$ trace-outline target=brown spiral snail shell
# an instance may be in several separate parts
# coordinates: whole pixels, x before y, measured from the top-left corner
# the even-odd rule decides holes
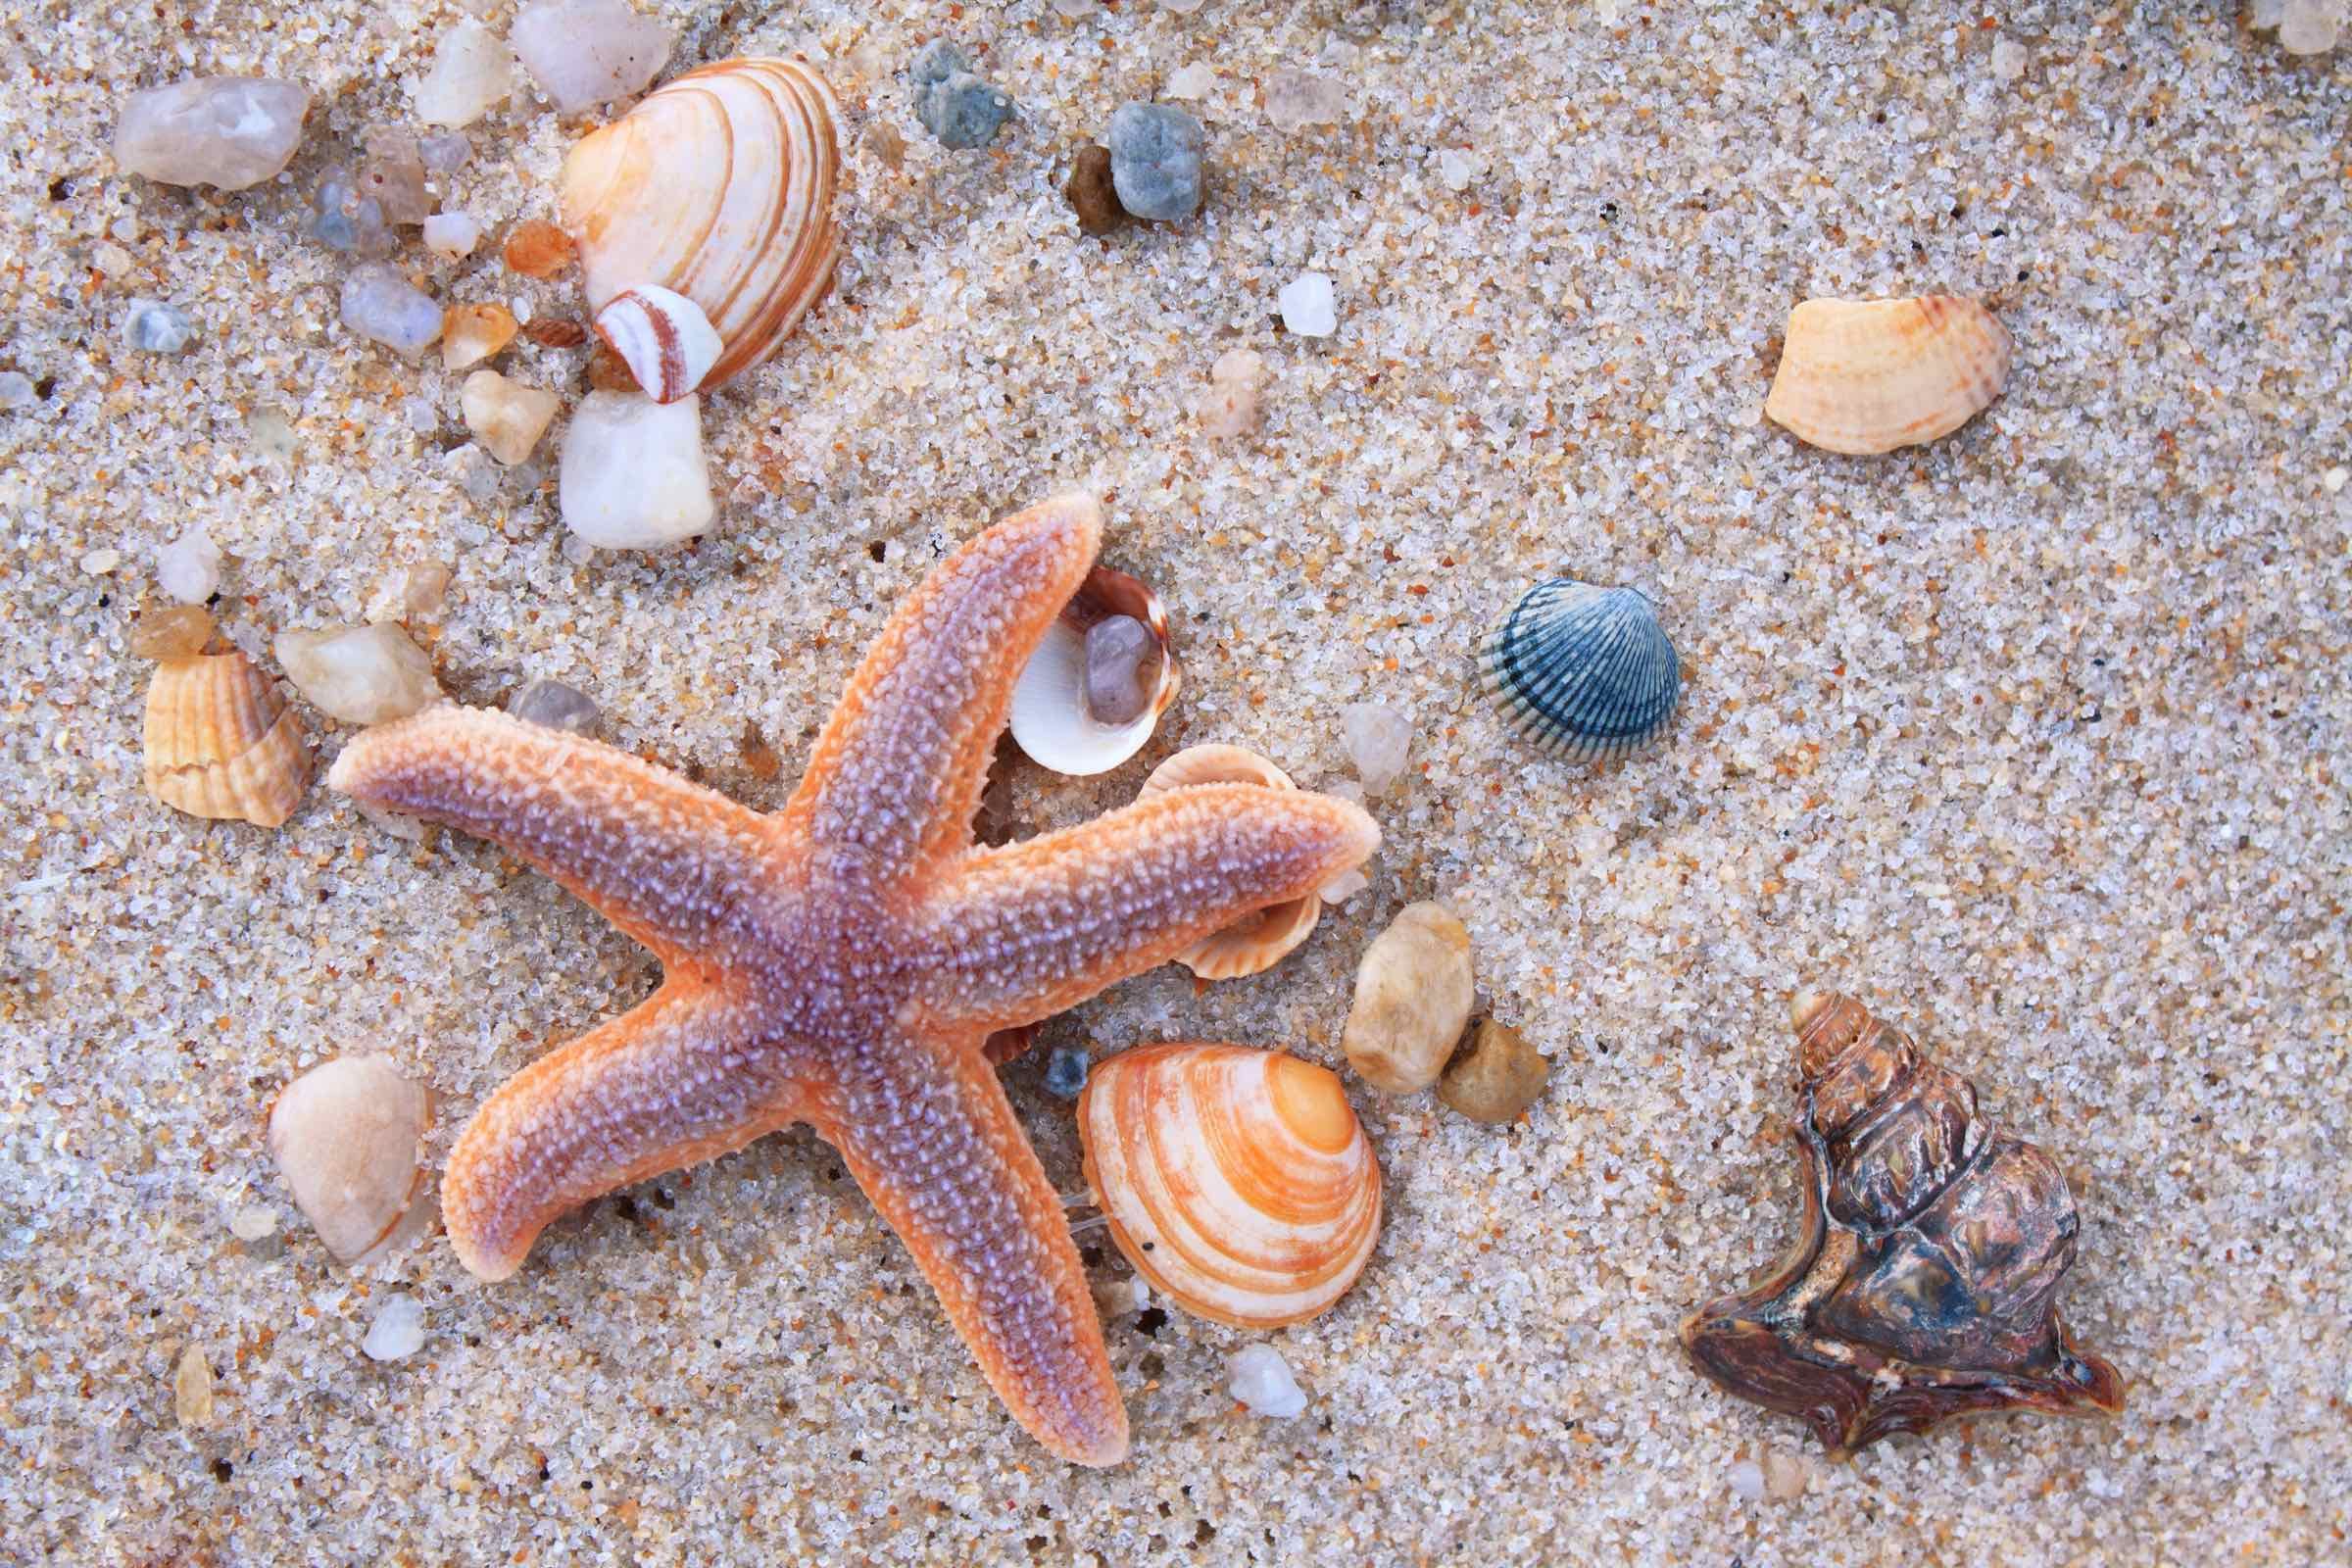
[[[1893,1432],[1922,1432],[1951,1416],[2011,1410],[2112,1415],[2124,1405],[2124,1381],[2110,1364],[2078,1348],[2065,1334],[2054,1299],[2076,1253],[2079,1223],[2073,1199],[2057,1166],[2040,1148],[1999,1134],[1978,1106],[1975,1089],[1847,996],[1804,994],[1791,1008],[1799,1043],[1800,1140],[1806,1174],[1803,1230],[1792,1250],[1746,1291],[1709,1302],[1684,1322],[1681,1339],[1698,1370],[1739,1397],[1807,1420],[1834,1457],[1843,1457]]]

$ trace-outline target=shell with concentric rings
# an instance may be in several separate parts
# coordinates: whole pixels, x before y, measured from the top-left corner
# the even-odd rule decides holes
[[[1300,1322],[1329,1309],[1359,1277],[1377,1240],[1382,1202],[1378,1163],[1336,1074],[1282,1053],[1226,1044],[1177,1043],[1130,1049],[1096,1064],[1078,1104],[1086,1176],[1120,1250],[1156,1290],[1199,1316],[1237,1327],[1265,1328]]]
[[[1680,662],[1650,601],[1634,588],[1607,588],[1559,577],[1536,585],[1494,631],[1482,655],[1482,679],[1513,729],[1546,749],[1579,760],[1619,757],[1652,741],[1672,720],[1681,693]]]

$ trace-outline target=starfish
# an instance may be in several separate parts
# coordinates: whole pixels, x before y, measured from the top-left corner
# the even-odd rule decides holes
[[[446,705],[362,733],[338,757],[329,785],[361,801],[424,817],[499,843],[551,876],[657,955],[665,973],[655,996],[519,1071],[480,1105],[453,1148],[441,1187],[447,1232],[462,1263],[486,1281],[512,1275],[551,1219],[612,1189],[723,1154],[787,1124],[806,1123],[827,1141],[911,1253],[1004,1404],[1049,1450],[1078,1464],[1116,1464],[1128,1448],[1127,1419],[1063,1210],[984,1054],[989,1035],[1057,1013],[1259,908],[1311,892],[1373,853],[1379,831],[1359,808],[1332,797],[1225,783],[1171,791],[1071,828],[995,849],[976,849],[969,829],[1020,667],[1090,569],[1102,528],[1094,500],[1070,494],[1004,519],[940,564],[892,616],[837,705],[787,806],[763,815],[612,747],[491,711]]]

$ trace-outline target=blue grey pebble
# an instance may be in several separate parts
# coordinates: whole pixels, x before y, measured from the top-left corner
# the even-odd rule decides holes
[[[1001,90],[968,72],[959,72],[922,90],[917,109],[918,117],[944,146],[953,149],[976,148],[990,142],[1012,114],[1012,100]]]
[[[1055,1048],[1050,1055],[1045,1076],[1046,1086],[1050,1092],[1064,1100],[1075,1100],[1082,1092],[1088,1075],[1089,1057],[1086,1050],[1074,1048]]]
[[[909,74],[919,102],[923,90],[944,81],[957,73],[967,73],[970,68],[968,57],[953,42],[944,37],[933,40],[916,53],[909,66]]]
[[[1131,103],[1118,110],[1111,119],[1106,138],[1115,192],[1120,205],[1134,217],[1162,221],[1184,219],[1196,213],[1201,204],[1203,131],[1192,115],[1165,105]]]
[[[126,342],[140,351],[169,355],[180,353],[192,340],[195,330],[191,320],[175,307],[147,300],[134,300],[123,324],[122,333]]]

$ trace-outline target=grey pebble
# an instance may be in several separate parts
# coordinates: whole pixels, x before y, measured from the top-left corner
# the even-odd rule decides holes
[[[122,336],[129,345],[144,352],[169,355],[178,354],[192,341],[195,330],[193,323],[184,314],[172,306],[146,299],[134,299],[122,325]]]
[[[945,146],[955,150],[980,147],[992,140],[1014,112],[1011,97],[972,73],[962,51],[946,39],[936,39],[916,55],[909,68],[917,119]]]
[[[1115,192],[1121,206],[1134,217],[1162,221],[1180,220],[1196,213],[1201,204],[1203,132],[1198,121],[1185,112],[1164,105],[1131,103],[1118,110],[1111,119],[1106,138]]]

